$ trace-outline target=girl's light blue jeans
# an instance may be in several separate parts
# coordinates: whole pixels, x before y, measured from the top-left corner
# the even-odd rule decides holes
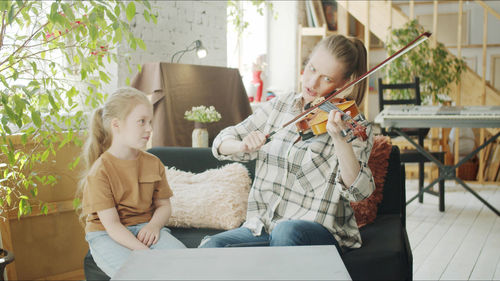
[[[106,231],[96,231],[87,233],[85,237],[89,245],[90,251],[94,260],[101,270],[103,270],[106,274],[112,278],[117,271],[125,262],[131,253],[131,250],[114,241],[108,234]],[[160,237],[156,244],[149,247],[152,249],[173,249],[186,248],[184,244],[171,235],[169,228],[163,227],[160,232]],[[127,226],[127,229],[137,237],[138,232],[148,223],[142,223],[140,224],[131,226]]]
[[[208,236],[203,239],[199,247],[202,248],[229,247],[267,246],[284,246],[307,245],[335,245],[342,256],[342,251],[333,235],[322,225],[315,222],[300,220],[289,220],[278,223],[274,228],[270,235],[263,230],[260,236],[254,236],[248,228],[242,227],[226,231],[212,236]]]

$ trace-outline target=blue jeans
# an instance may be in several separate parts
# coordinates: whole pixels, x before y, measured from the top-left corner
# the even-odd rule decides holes
[[[260,236],[254,236],[248,228],[242,227],[226,231],[212,236],[208,236],[203,239],[199,247],[200,248],[231,247],[262,246],[284,246],[307,245],[335,245],[341,255],[342,251],[333,235],[322,225],[315,222],[300,220],[290,220],[277,223],[270,235],[263,230]]]
[[[133,251],[113,240],[106,231],[96,231],[87,233],[85,237],[89,245],[90,251],[94,260],[100,269],[104,271],[109,276],[112,278],[117,271],[125,262],[131,253]],[[173,249],[186,248],[184,244],[171,235],[169,228],[163,227],[160,231],[160,236],[158,242],[149,247],[152,249]],[[136,237],[138,233],[147,223],[141,223],[141,224],[130,226],[126,226],[129,231]]]

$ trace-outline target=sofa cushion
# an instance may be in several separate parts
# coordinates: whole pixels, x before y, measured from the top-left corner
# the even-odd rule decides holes
[[[360,228],[374,221],[377,215],[378,205],[383,200],[383,189],[388,165],[388,161],[392,147],[391,142],[389,137],[379,135],[374,137],[372,150],[368,161],[368,165],[372,173],[375,184],[375,189],[369,197],[359,202],[351,202],[351,207],[353,208],[357,224]]]
[[[174,195],[171,199],[172,209],[172,214],[167,226],[172,227],[193,228],[203,228],[222,229],[226,230],[235,228],[241,225],[246,217],[246,213],[248,197],[251,181],[246,167],[239,163],[232,163],[217,169],[211,169],[201,173],[192,173],[178,170],[172,167],[166,169],[166,176]]]
[[[342,257],[345,264],[353,280],[402,280],[408,277],[410,263],[408,260],[408,253],[406,253],[405,241],[406,232],[402,227],[399,215],[379,215],[372,224],[367,225],[360,230],[363,243],[361,248],[347,250]]]

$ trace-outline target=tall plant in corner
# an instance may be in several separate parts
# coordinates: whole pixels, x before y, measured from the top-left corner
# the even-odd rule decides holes
[[[0,3],[0,121],[0,217],[6,218],[6,212],[17,208],[19,216],[31,213],[33,205],[41,205],[41,213],[47,213],[47,205],[37,199],[38,187],[55,184],[58,176],[46,171],[36,171],[37,166],[47,162],[50,155],[55,155],[60,148],[69,143],[81,144],[78,133],[85,119],[85,112],[93,109],[103,101],[102,84],[110,82],[110,76],[105,64],[119,60],[115,50],[119,44],[128,44],[133,50],[138,47],[145,49],[145,43],[131,33],[129,23],[136,15],[138,6],[144,6],[142,15],[148,22],[152,21],[156,23],[156,18],[148,1],[2,1]],[[70,169],[74,168],[78,162],[78,157],[70,165]]]
[[[437,101],[441,102],[449,93],[449,85],[452,83],[458,83],[466,66],[465,61],[457,58],[450,54],[442,43],[437,43],[436,47],[432,48],[427,40],[408,53],[389,64],[387,68],[387,76],[390,83],[405,83],[412,82],[415,76],[419,76],[422,99],[429,102],[433,98]],[[409,21],[403,28],[392,30],[391,36],[386,44],[386,49],[389,54],[392,54],[403,47],[424,32],[423,27],[419,25],[417,20]],[[396,98],[409,98],[410,93],[407,91],[392,91]]]

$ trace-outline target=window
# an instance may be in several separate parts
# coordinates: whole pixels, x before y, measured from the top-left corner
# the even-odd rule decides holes
[[[240,37],[232,21],[228,20],[227,33],[227,66],[233,68],[238,68],[248,93],[252,79],[252,66],[260,56],[263,62],[266,62],[265,56],[267,53],[267,9],[263,8],[263,15],[260,15],[252,1],[234,1],[237,6],[242,12],[241,22],[247,22],[248,26],[244,30]],[[230,5],[228,5],[228,19],[230,14],[230,9],[235,9]]]

